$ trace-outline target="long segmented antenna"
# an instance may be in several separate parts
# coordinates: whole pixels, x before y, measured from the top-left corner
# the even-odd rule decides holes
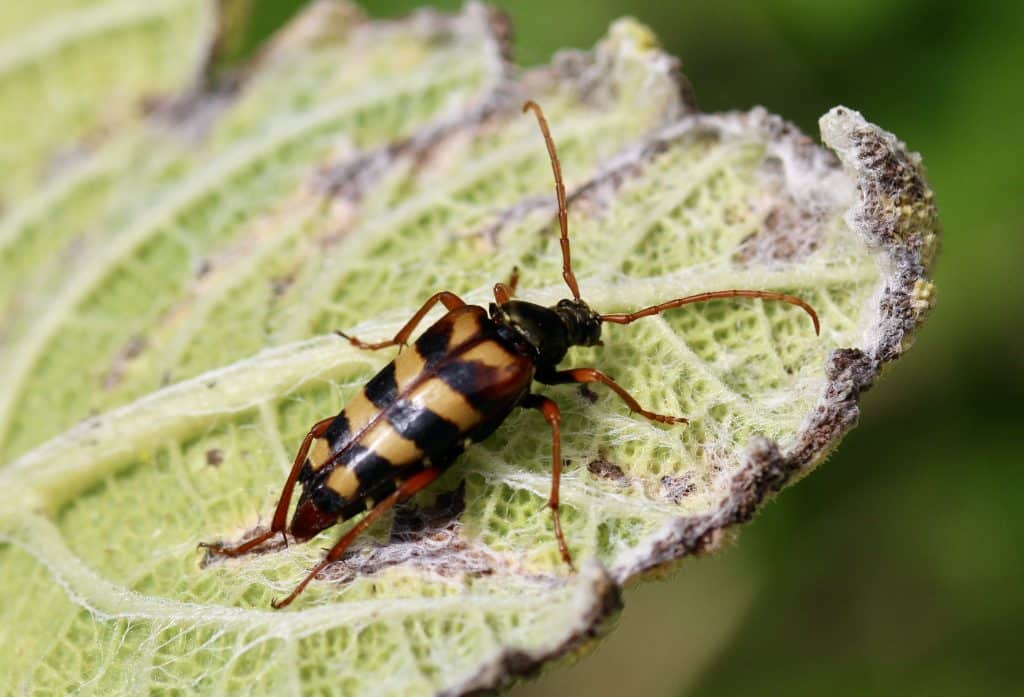
[[[741,297],[746,298],[757,298],[784,302],[801,308],[809,315],[813,323],[816,335],[820,335],[820,323],[817,314],[811,306],[800,298],[795,296],[767,291],[731,289],[727,290],[700,293],[672,300],[629,313],[604,314],[600,316],[602,321],[620,324],[627,324],[644,317],[655,315],[667,310],[690,304],[694,304],[716,299]]]
[[[560,165],[556,150],[546,119],[540,106],[532,100],[527,100],[523,106],[523,114],[530,109],[534,112],[543,135],[549,155],[555,180],[555,187],[558,203],[558,211],[561,233],[560,242],[563,259],[563,277],[571,292],[575,301],[580,302],[581,298],[577,282],[571,266],[571,255],[568,234],[566,194],[562,178]]]

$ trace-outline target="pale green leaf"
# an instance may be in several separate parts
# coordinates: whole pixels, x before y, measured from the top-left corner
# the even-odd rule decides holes
[[[7,2],[0,8],[0,131],[4,136],[0,141],[0,203],[7,204],[9,197],[23,195],[36,179],[61,168],[69,160],[84,156],[110,129],[116,129],[137,118],[143,105],[142,96],[159,94],[180,87],[194,75],[214,31],[213,4],[205,0],[38,0]]]
[[[623,582],[714,546],[776,490],[816,465],[856,420],[858,396],[905,347],[932,300],[928,274],[938,223],[917,156],[851,110],[837,108],[821,119],[826,151],[768,112],[701,114],[691,105],[689,86],[646,28],[623,19],[592,52],[562,54],[548,67],[523,73],[507,62],[504,18],[473,4],[456,16],[424,11],[394,22],[370,22],[341,2],[317,2],[261,52],[230,90],[214,89],[201,78],[210,47],[194,47],[214,13],[207,3],[163,2],[173,21],[132,24],[126,3],[97,1],[68,10],[44,6],[12,17],[30,30],[0,34],[0,69],[32,60],[22,90],[53,89],[75,105],[46,117],[49,135],[9,146],[0,163],[17,171],[0,232],[0,483],[7,504],[0,513],[0,644],[0,671],[12,693],[460,694],[494,686],[588,643],[614,614]],[[582,571],[572,576],[559,560],[545,504],[550,483],[550,432],[537,413],[517,413],[408,507],[370,532],[286,611],[270,611],[269,600],[287,593],[339,533],[331,529],[309,544],[204,566],[198,541],[237,538],[268,520],[298,442],[311,423],[335,412],[392,354],[361,352],[330,333],[341,328],[369,339],[389,337],[428,295],[444,287],[485,305],[493,283],[522,268],[521,296],[547,304],[563,297],[550,166],[535,123],[518,109],[526,97],[542,103],[553,127],[569,189],[574,262],[585,298],[602,312],[621,311],[708,289],[755,288],[799,294],[822,316],[820,338],[799,308],[760,301],[719,301],[607,329],[603,348],[572,351],[566,365],[594,365],[612,374],[649,409],[690,417],[690,425],[667,427],[644,421],[602,390],[544,389],[563,409],[563,526]],[[69,75],[71,34],[83,55],[122,64],[146,60],[155,45],[175,47],[160,80],[125,84],[122,104]],[[41,178],[43,162],[86,137],[94,120],[109,129],[81,156]],[[118,24],[120,44],[80,30],[85,12]],[[12,119],[25,96],[0,90],[0,118]],[[126,107],[144,96],[152,106],[145,112]]]

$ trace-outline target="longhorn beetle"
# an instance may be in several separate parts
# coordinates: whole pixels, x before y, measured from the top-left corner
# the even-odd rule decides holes
[[[628,313],[600,314],[582,300],[571,262],[565,190],[555,146],[540,106],[527,100],[522,112],[533,110],[548,151],[555,181],[564,280],[573,296],[549,307],[513,299],[519,274],[514,269],[508,283],[496,283],[488,310],[465,302],[450,291],[433,294],[391,340],[372,343],[338,332],[354,346],[372,351],[399,345],[398,356],[371,379],[336,416],[316,422],[302,441],[282,491],[269,530],[237,545],[203,543],[211,555],[238,556],[249,552],[276,535],[290,533],[296,541],[307,541],[323,530],[368,510],[367,514],[339,540],[285,599],[271,603],[276,609],[289,605],[326,566],[340,559],[354,540],[385,512],[430,484],[472,443],[483,440],[501,424],[515,407],[539,410],[552,431],[552,479],[548,502],[560,555],[572,571],[572,559],[559,521],[560,411],[554,400],[530,392],[531,384],[601,383],[611,389],[634,412],[653,421],[668,424],[686,423],[688,419],[649,412],[609,376],[594,368],[557,369],[571,346],[599,346],[603,323],[626,324],[684,305],[725,298],[757,298],[784,302],[800,307],[810,316],[816,333],[820,333],[819,319],[811,306],[796,296],[760,290],[723,290],[682,297]],[[407,342],[417,325],[439,301],[448,312],[408,346]],[[304,487],[289,526],[285,523],[296,482]]]

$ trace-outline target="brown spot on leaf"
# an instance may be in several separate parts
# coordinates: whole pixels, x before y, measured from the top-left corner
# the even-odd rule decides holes
[[[206,465],[217,467],[224,461],[224,455],[223,450],[216,448],[212,448],[206,451],[205,455]]]
[[[465,481],[452,491],[442,493],[437,496],[433,505],[428,507],[419,507],[407,503],[396,506],[394,520],[391,532],[391,540],[395,542],[402,541],[410,536],[419,534],[431,528],[443,527],[456,520],[465,510]]]
[[[291,273],[285,275],[274,277],[270,279],[271,292],[275,298],[283,296],[287,291],[295,282],[295,273]]]
[[[622,484],[626,483],[626,476],[621,467],[603,458],[599,458],[592,461],[587,464],[587,468],[590,473],[600,478]]]
[[[736,262],[746,265],[753,264],[763,265],[783,262],[788,263],[797,262],[811,255],[819,248],[822,225],[822,214],[817,214],[806,208],[801,209],[795,201],[785,200],[776,203],[764,215],[760,230],[746,237],[741,243],[733,258]]]
[[[672,476],[666,475],[661,478],[660,483],[663,495],[667,499],[676,504],[681,503],[683,499],[692,494],[696,491],[696,484],[693,480],[692,474],[687,472],[679,476]]]
[[[140,336],[133,336],[122,348],[115,357],[110,367],[103,377],[101,383],[104,389],[111,390],[117,387],[123,379],[125,371],[129,363],[139,356],[147,346],[147,340]]]

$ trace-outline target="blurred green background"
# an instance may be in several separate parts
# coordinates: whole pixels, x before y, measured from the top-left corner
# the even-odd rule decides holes
[[[680,57],[705,112],[764,105],[817,136],[817,118],[836,103],[855,108],[923,154],[944,226],[943,250],[936,273],[940,303],[911,353],[865,398],[862,422],[825,466],[784,494],[743,531],[739,543],[715,557],[689,561],[671,579],[629,590],[619,627],[591,658],[516,688],[513,695],[725,695],[745,692],[799,694],[1023,694],[1024,624],[1024,462],[1022,442],[1024,263],[1024,136],[1024,3],[866,0],[828,3],[812,0],[704,3],[645,0],[494,1],[508,12],[515,26],[515,57],[523,66],[545,62],[557,48],[592,46],[613,19],[629,13],[654,28],[668,51]],[[252,45],[304,3],[297,0],[262,2],[247,37]],[[410,0],[363,2],[373,16],[395,16],[423,4]],[[454,9],[460,2],[434,2]]]

